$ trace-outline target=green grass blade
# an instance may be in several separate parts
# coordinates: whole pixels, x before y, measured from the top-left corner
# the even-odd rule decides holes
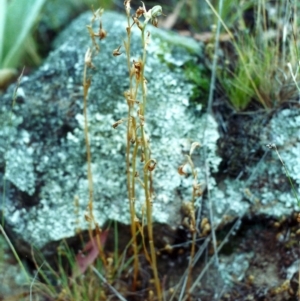
[[[7,7],[6,2],[6,0],[0,0],[0,62],[1,62],[2,61],[3,47],[4,38],[5,24],[5,16]],[[0,63],[0,67],[1,67],[1,63]]]
[[[14,256],[19,265],[25,276],[28,282],[30,282],[30,277],[21,260],[16,251],[16,250],[8,237],[3,227],[0,224],[0,232],[4,237]]]
[[[6,21],[4,33],[3,47],[2,60],[2,67],[16,67],[18,63],[24,49],[22,45],[29,34],[40,12],[45,0],[28,0],[24,1],[16,0],[12,0],[8,5],[6,13]]]

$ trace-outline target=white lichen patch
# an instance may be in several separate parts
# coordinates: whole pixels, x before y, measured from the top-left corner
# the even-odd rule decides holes
[[[253,252],[247,252],[249,253],[234,254],[227,256],[222,255],[220,259],[221,259],[220,266],[219,265],[220,270],[220,274],[226,285],[231,286],[236,281],[241,281],[243,280],[248,269],[249,268],[251,259],[255,256]]]
[[[222,189],[214,185],[212,186],[211,191],[211,197],[212,205],[214,213],[214,224],[217,225],[223,221],[224,215],[229,216],[234,218],[238,217],[242,217],[246,214],[250,207],[250,203],[245,201],[244,196],[243,190],[245,189],[245,183],[242,181],[227,179],[223,182],[223,187]]]
[[[35,191],[35,178],[33,163],[33,149],[29,147],[22,149],[17,149],[13,148],[8,150],[5,155],[6,163],[5,174],[5,178],[12,183],[19,189],[24,192],[26,192],[30,195],[33,195]]]

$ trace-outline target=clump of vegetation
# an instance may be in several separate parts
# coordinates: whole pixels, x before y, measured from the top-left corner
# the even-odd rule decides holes
[[[283,71],[276,62],[278,55],[278,50],[275,45],[258,46],[253,37],[242,39],[240,36],[239,43],[240,50],[243,56],[242,58],[238,58],[236,64],[233,63],[233,66],[227,65],[224,70],[220,70],[219,75],[219,79],[232,105],[238,110],[243,110],[248,106],[251,101],[256,100],[266,109],[274,108],[285,100],[281,98],[281,93],[286,81],[284,77]],[[269,74],[268,78],[266,78],[266,74]]]
[[[209,89],[210,84],[209,80],[209,76],[207,71],[205,67],[201,64],[202,65],[195,65],[195,64],[191,62],[187,62],[185,65],[184,71],[186,76],[191,82],[195,83],[195,87],[193,89],[193,95],[191,96],[191,100],[196,102],[203,101],[203,105],[207,101],[207,97]]]
[[[264,109],[268,110],[278,106],[284,102],[290,100],[297,95],[292,76],[287,64],[289,63],[293,66],[298,66],[298,57],[296,36],[297,28],[297,20],[294,16],[296,9],[296,4],[287,3],[285,13],[282,7],[283,3],[274,5],[276,10],[271,17],[268,11],[266,2],[262,1],[255,5],[249,3],[245,6],[239,3],[231,4],[232,9],[239,18],[235,23],[227,23],[226,19],[231,15],[228,9],[228,2],[225,7],[229,16],[222,18],[209,1],[206,1],[219,19],[230,39],[233,46],[234,51],[224,51],[221,67],[217,72],[217,77],[231,104],[236,110],[240,111],[246,109],[248,105],[254,101],[260,104]]]

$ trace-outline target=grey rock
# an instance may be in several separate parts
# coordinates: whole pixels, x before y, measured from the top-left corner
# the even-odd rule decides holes
[[[268,125],[262,132],[260,138],[267,154],[265,159],[260,165],[258,176],[260,180],[260,187],[256,183],[255,187],[260,196],[262,205],[261,212],[270,214],[277,217],[281,217],[289,214],[294,211],[299,211],[300,205],[300,163],[299,159],[300,149],[300,112],[298,107],[286,108],[277,112],[270,121]]]
[[[90,21],[91,14],[87,13],[75,20],[58,38],[55,43],[55,49],[40,68],[33,74],[27,77],[23,77],[15,103],[12,108],[12,99],[13,87],[1,98],[0,119],[0,176],[3,183],[1,190],[1,207],[11,231],[27,242],[41,248],[50,242],[73,236],[77,228],[85,229],[89,226],[84,217],[87,211],[88,191],[86,149],[84,137],[83,98],[82,80],[84,56],[87,49],[91,44],[86,28]],[[197,63],[197,56],[201,55],[201,47],[193,40],[180,37],[173,33],[165,32],[149,26],[151,41],[148,48],[147,61],[145,73],[148,84],[148,97],[146,117],[146,130],[150,138],[153,158],[158,162],[154,177],[154,188],[156,196],[153,205],[153,217],[155,222],[177,226],[181,221],[180,209],[183,201],[189,200],[192,188],[192,178],[181,178],[177,171],[178,166],[183,163],[192,142],[199,141],[203,146],[195,152],[195,164],[199,171],[199,180],[204,180],[204,169],[203,152],[206,151],[210,171],[217,171],[220,160],[216,153],[218,134],[217,125],[213,118],[202,112],[201,108],[190,104],[194,84],[188,81],[183,72],[184,63]],[[100,45],[100,52],[93,60],[96,70],[90,72],[92,80],[88,102],[88,117],[92,156],[92,169],[94,184],[94,215],[97,222],[101,227],[107,220],[116,220],[122,223],[129,223],[129,207],[127,197],[125,167],[125,124],[114,130],[111,125],[120,118],[126,117],[127,108],[123,95],[128,86],[126,59],[124,54],[118,57],[112,57],[112,51],[124,42],[126,25],[125,18],[119,14],[107,12],[102,17],[103,27],[108,31],[108,36]],[[139,32],[135,30],[132,39],[132,58],[137,60],[141,54]],[[143,196],[139,190],[136,204],[138,217],[142,219]],[[204,142],[203,131],[207,121],[208,125]],[[212,177],[211,188],[216,187]],[[74,205],[74,199],[78,200],[78,206]]]
[[[231,119],[234,121],[227,121],[228,133],[223,136],[219,141],[219,154],[223,159],[221,167],[225,165],[226,175],[218,186],[222,188],[221,192],[215,189],[218,194],[231,195],[227,202],[219,202],[215,212],[231,212],[232,208],[246,209],[242,214],[261,216],[263,215],[270,218],[277,219],[289,216],[295,211],[299,211],[300,203],[300,182],[299,175],[300,167],[298,157],[300,150],[300,127],[299,108],[291,104],[291,108],[277,109],[270,113],[266,112],[254,114],[236,116]]]

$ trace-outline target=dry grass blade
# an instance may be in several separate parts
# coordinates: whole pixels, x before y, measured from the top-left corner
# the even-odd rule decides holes
[[[218,247],[216,251],[199,275],[191,287],[189,292],[191,293],[197,288],[200,283],[201,280],[206,272],[209,268],[215,261],[215,259],[220,251],[227,242],[233,231],[239,226],[241,222],[241,218],[238,218],[237,220],[228,232],[223,240]],[[185,301],[188,299],[184,298],[183,301]]]
[[[105,285],[107,285],[110,290],[120,299],[118,300],[124,301],[128,301],[111,285],[110,285],[103,275],[100,273],[99,272],[95,267],[91,266],[91,268],[95,274],[100,278],[98,279],[101,279]]]

